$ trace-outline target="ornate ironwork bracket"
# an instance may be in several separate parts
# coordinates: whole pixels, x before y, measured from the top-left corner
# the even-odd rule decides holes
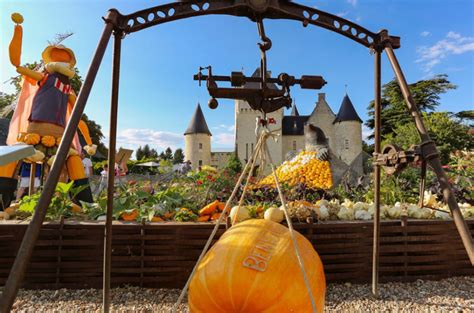
[[[303,26],[312,25],[318,26],[340,34],[371,49],[382,49],[388,42],[394,50],[400,47],[400,38],[395,36],[389,36],[385,29],[376,34],[361,26],[343,18],[317,9],[284,0],[195,0],[176,2],[157,6],[126,15],[121,15],[115,25],[120,28],[126,33],[131,33],[160,24],[190,17],[217,14],[240,16],[246,17],[254,21],[258,19],[288,19],[302,22]]]

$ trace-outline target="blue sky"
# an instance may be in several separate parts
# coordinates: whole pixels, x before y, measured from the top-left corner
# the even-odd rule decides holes
[[[249,76],[259,64],[259,51],[256,44],[259,40],[256,25],[245,18],[222,16],[209,16],[189,19],[161,25],[127,36],[123,42],[119,119],[119,145],[132,148],[148,143],[159,151],[169,146],[174,148],[183,146],[183,133],[198,102],[202,104],[207,121],[213,135],[212,150],[227,150],[233,147],[234,106],[232,101],[221,101],[218,110],[211,110],[207,107],[208,95],[206,90],[191,79],[200,66],[213,65],[214,74],[227,75],[242,68]],[[459,88],[442,96],[440,110],[457,111],[474,108],[474,2],[470,0],[402,0],[398,1],[352,0],[325,0],[321,1],[296,1],[349,19],[375,32],[383,28],[388,29],[391,34],[400,36],[402,46],[396,52],[408,81],[412,82],[444,72]],[[325,92],[330,106],[337,111],[344,95],[346,85],[353,103],[362,119],[367,119],[367,105],[373,97],[373,58],[365,47],[334,33],[312,26],[305,28],[299,22],[267,20],[265,24],[267,35],[273,40],[273,48],[268,54],[269,69],[275,74],[285,72],[295,75],[321,75],[329,82],[320,92]],[[75,34],[63,43],[75,51],[78,69],[84,77],[103,27],[102,18],[108,9],[114,7],[125,14],[164,3],[169,1],[47,0],[0,0],[0,91],[11,92],[12,88],[3,82],[16,73],[8,60],[8,46],[13,30],[10,14],[18,11],[25,17],[22,63],[38,60],[48,41],[54,39],[55,34],[71,31]],[[104,133],[108,134],[111,75],[111,50],[109,45],[86,108],[86,113],[103,126]],[[309,114],[313,109],[317,96],[317,91],[295,89],[291,90],[301,114]],[[383,56],[383,83],[394,77],[388,60]]]

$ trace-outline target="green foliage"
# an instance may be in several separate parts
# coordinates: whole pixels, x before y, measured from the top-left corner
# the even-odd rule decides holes
[[[180,148],[179,148],[175,150],[173,157],[173,164],[180,164],[184,162],[184,154],[182,149]]]
[[[76,187],[73,187],[74,180],[68,183],[59,182],[56,187],[55,193],[52,199],[47,211],[46,218],[52,220],[58,220],[62,217],[68,217],[74,215],[71,211],[73,204],[71,198],[75,197],[82,191],[88,187],[88,185],[84,185]],[[38,192],[30,196],[25,196],[20,202],[19,211],[29,214],[33,214],[39,200],[41,194],[42,193]]]
[[[158,158],[158,154],[156,150],[155,149],[151,149],[149,145],[147,143],[142,149],[141,145],[137,150],[135,154],[137,160],[142,161],[145,159],[149,159],[154,161]]]
[[[160,170],[159,168],[160,173],[167,173],[171,172],[173,165],[172,161],[168,159],[163,159],[159,161],[160,166]]]
[[[171,160],[169,161],[173,160],[173,153],[171,148],[169,147],[165,150],[164,155],[164,156],[166,160]]]
[[[383,86],[382,93],[381,134],[382,139],[394,133],[394,129],[399,125],[413,123],[397,81],[394,79]],[[420,111],[425,112],[432,111],[436,109],[440,103],[440,95],[457,87],[449,81],[446,75],[442,75],[438,75],[431,79],[425,80],[421,80],[415,83],[409,85],[410,91],[412,92],[413,98]],[[369,106],[369,113],[370,119],[365,123],[369,128],[374,129],[374,102],[372,101]],[[373,140],[373,134],[368,138]]]
[[[435,142],[440,154],[441,160],[443,164],[449,163],[450,157],[450,153],[457,150],[470,150],[474,149],[474,137],[468,134],[469,127],[451,118],[449,112],[433,112],[429,113],[423,113],[423,117],[425,125],[431,138]],[[393,133],[386,137],[383,143],[394,143],[405,149],[409,148],[413,144],[420,144],[420,138],[416,129],[414,123],[398,124],[394,129]]]
[[[242,171],[242,164],[236,153],[230,157],[226,166],[226,170],[227,168],[231,173],[235,174],[243,172]]]
[[[104,136],[102,132],[102,127],[93,120],[89,119],[89,117],[85,114],[83,114],[81,119],[85,122],[89,130],[90,136],[93,143],[93,144],[97,145],[97,150],[102,156],[106,158],[108,154],[108,150],[102,142],[104,138]]]
[[[178,210],[175,216],[175,220],[180,222],[193,221],[197,219],[198,217],[195,213],[190,210],[185,209],[181,209],[179,210]]]

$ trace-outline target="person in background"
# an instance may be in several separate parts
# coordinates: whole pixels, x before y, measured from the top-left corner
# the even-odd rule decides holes
[[[106,164],[104,164],[103,169],[101,172],[101,177],[99,185],[95,192],[95,195],[98,196],[103,190],[107,188],[108,182],[108,165]]]
[[[93,172],[92,167],[93,166],[92,161],[88,158],[84,152],[83,150],[81,154],[81,155],[83,167],[84,167],[86,177],[90,178]]]
[[[23,162],[20,169],[20,184],[19,188],[17,192],[17,201],[21,200],[21,199],[29,188],[30,181],[31,165],[30,163]],[[35,189],[40,186],[40,181],[42,165],[38,164],[37,163],[36,168],[34,186]],[[35,190],[32,191],[33,194]]]

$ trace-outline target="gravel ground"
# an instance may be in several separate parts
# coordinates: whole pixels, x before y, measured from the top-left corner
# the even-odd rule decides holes
[[[381,299],[375,300],[370,295],[370,285],[340,284],[332,284],[328,286],[326,304],[326,311],[333,312],[474,312],[474,276],[451,278],[439,281],[418,281],[411,283],[388,283],[380,285]],[[72,290],[62,289],[60,290],[21,290],[13,307],[13,312],[101,312],[101,290]],[[151,289],[143,289],[135,287],[112,289],[112,312],[168,312],[176,300],[179,294],[179,290]],[[186,304],[181,306],[182,312],[188,312]]]

